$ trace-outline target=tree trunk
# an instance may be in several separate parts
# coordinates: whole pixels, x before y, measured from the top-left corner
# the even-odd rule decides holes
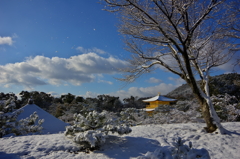
[[[202,114],[206,123],[207,127],[205,127],[205,130],[210,133],[214,132],[217,128],[216,124],[214,124],[214,121],[211,115],[209,106],[207,102],[201,94],[198,87],[196,82],[195,81],[190,83],[188,83],[192,88],[193,92],[195,96],[198,100],[200,104],[202,112]]]
[[[205,99],[202,97],[197,97],[197,99],[198,99],[201,106],[202,114],[206,123],[207,127],[205,127],[205,130],[209,133],[210,133],[214,132],[217,128],[216,124],[214,124],[214,121],[212,117],[211,116],[209,106]]]

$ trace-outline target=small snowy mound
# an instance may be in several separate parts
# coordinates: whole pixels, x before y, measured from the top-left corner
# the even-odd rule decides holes
[[[34,104],[28,104],[21,108],[20,109],[20,110],[23,109],[23,112],[19,115],[17,119],[18,121],[22,119],[24,119],[28,117],[35,112],[37,112],[39,119],[44,119],[44,121],[42,125],[43,128],[42,133],[45,134],[52,133],[50,134],[57,133],[58,133],[62,131],[65,131],[65,127],[70,125],[58,119],[52,115],[42,109],[36,105]]]

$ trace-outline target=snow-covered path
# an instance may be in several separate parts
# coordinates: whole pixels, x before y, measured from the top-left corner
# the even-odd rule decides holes
[[[240,153],[239,149],[240,145],[240,123],[234,122],[232,123],[223,123],[223,126],[232,132],[230,135],[210,134],[201,131],[205,124],[173,124],[155,125],[137,126],[132,128],[132,133],[122,136],[111,136],[105,145],[98,151],[91,152],[87,154],[82,152],[77,152],[78,146],[73,143],[62,134],[36,135],[28,136],[10,137],[0,138],[0,159],[32,159],[36,158],[49,159],[59,158],[74,159],[72,158],[79,159],[83,158],[102,159],[109,158],[122,159],[135,158],[144,154],[148,151],[153,151],[161,146],[170,146],[174,138],[180,137],[193,143],[193,147],[198,149],[205,148],[209,153],[212,159],[240,159]]]

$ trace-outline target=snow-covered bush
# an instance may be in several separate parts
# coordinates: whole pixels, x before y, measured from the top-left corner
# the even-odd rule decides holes
[[[1,100],[0,103],[0,112],[4,112],[5,113],[14,111],[16,107],[15,100],[16,99],[12,96],[10,96],[10,98],[6,100]]]
[[[142,116],[142,124],[160,124],[179,123],[189,123],[187,122],[195,123],[204,122],[201,112],[201,110],[200,106],[196,100],[197,99],[191,99],[193,100],[189,100],[179,101],[173,105],[160,105],[155,109],[153,114],[150,116]],[[211,98],[213,102],[216,111],[221,120],[224,121],[230,122],[235,121],[240,121],[240,104],[236,97],[225,94],[226,95],[222,95],[212,96]],[[139,120],[138,118],[137,121]]]
[[[129,125],[133,126],[137,125],[142,124],[143,120],[147,118],[147,116],[146,112],[140,109],[132,108],[127,108],[123,109],[120,113],[120,120],[123,122],[128,124]]]
[[[235,121],[239,121],[240,113],[239,104],[240,104],[235,96],[231,96],[227,94],[222,95],[212,96],[211,98],[213,102],[214,107],[216,111],[216,112],[222,121],[232,122]]]
[[[44,121],[44,119],[39,119],[39,117],[37,113],[35,112],[28,117],[24,119],[19,120],[16,124],[16,134],[23,135],[25,135],[31,133],[40,133],[43,128],[42,126],[41,126]]]
[[[189,101],[187,100],[183,101],[179,101],[175,104],[170,106],[168,105],[161,105],[157,108],[156,108],[152,117],[150,121],[150,119],[148,120],[152,123],[158,123],[162,124],[167,123],[186,123],[191,122],[195,123],[204,122],[202,117],[200,105],[199,106],[198,102],[194,99]],[[240,119],[240,104],[236,97],[235,96],[231,96],[227,94],[222,95],[212,96],[211,98],[213,102],[214,107],[217,113],[221,120],[222,121],[232,122],[233,121],[239,121]]]
[[[189,145],[184,145],[185,141],[186,140],[183,140],[179,137],[176,141],[172,143],[173,147],[167,146],[165,146],[155,150],[154,152],[148,152],[143,156],[139,156],[138,159],[197,159],[195,158],[202,159],[210,159],[210,156],[207,150],[202,148],[203,149],[196,149],[192,148],[192,144],[193,143],[189,142]]]
[[[28,118],[17,121],[17,118],[20,113],[22,113],[22,111],[16,111],[12,113],[1,113],[0,116],[0,137],[5,136],[9,134],[14,135],[25,135],[31,133],[40,133],[43,128],[42,126],[41,126],[44,121],[43,119],[39,119],[38,121],[38,116],[36,112],[35,112],[28,117]]]
[[[197,123],[201,123],[205,121],[202,118],[201,112],[199,110],[199,106],[197,102],[193,100],[191,101],[178,101],[176,104],[172,105],[159,105],[159,107],[155,108],[154,112],[150,115],[143,109],[129,108],[123,109],[120,113],[120,117],[121,121],[128,124],[129,125],[133,126],[137,125],[156,124],[180,123],[186,123],[190,122]]]
[[[17,120],[16,122],[17,116],[23,111],[17,111],[13,113],[7,112],[9,113],[0,112],[0,138],[4,136],[5,135],[12,133],[13,129],[15,129],[15,127]]]
[[[155,108],[154,112],[155,114],[160,113],[169,113],[171,110],[176,109],[172,106],[170,105],[160,105],[156,108]]]
[[[14,100],[14,98],[10,96],[10,98],[6,100],[1,100],[0,103],[0,137],[1,137],[7,134],[12,130],[11,128],[15,126],[16,119],[17,117],[21,112],[22,111],[16,111],[15,113],[11,113],[15,108],[16,106]]]
[[[91,112],[92,111],[97,110],[97,103],[90,101],[88,101],[88,103],[83,102],[79,103],[79,104],[81,108],[80,112],[82,113],[82,114]]]
[[[18,115],[24,111],[22,110],[17,110],[13,112],[11,111],[15,110],[15,105],[14,98],[9,98],[9,99],[5,101],[1,101],[0,104],[1,111],[0,112],[0,138],[9,134],[14,135],[25,135],[31,133],[37,133],[41,132],[42,128],[42,126],[41,126],[44,121],[43,119],[38,120],[38,116],[36,112],[35,112],[29,117],[25,119],[22,119],[18,121],[17,120]]]
[[[190,122],[195,123],[204,122],[202,118],[201,112],[197,109],[199,109],[199,104],[194,100],[188,101],[184,100],[186,101],[178,101],[176,104],[172,105],[160,105],[155,109],[153,114],[144,120],[146,121],[142,122],[145,124],[160,124],[179,123],[186,123]]]
[[[81,145],[83,149],[95,149],[99,148],[102,144],[104,144],[106,139],[108,136],[109,132],[116,133],[121,134],[119,135],[126,134],[127,134],[131,132],[131,130],[128,125],[124,123],[117,119],[110,118],[107,118],[107,113],[108,112],[104,111],[100,113],[94,110],[86,114],[74,114],[74,120],[75,118],[74,125],[72,126],[68,126],[66,127],[65,136],[72,138],[74,142],[79,144]]]

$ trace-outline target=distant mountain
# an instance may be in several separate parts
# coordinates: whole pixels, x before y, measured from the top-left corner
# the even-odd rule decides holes
[[[210,90],[210,94],[215,95],[219,94],[223,94],[228,93],[226,94],[235,95],[239,100],[240,98],[240,74],[235,73],[232,73],[228,74],[224,74],[216,76],[210,77],[210,81],[209,86]],[[186,99],[194,97],[191,89],[189,85],[187,84],[183,84],[183,85],[179,87],[167,94],[167,96],[179,99],[180,98]],[[200,84],[200,82],[197,83]]]

